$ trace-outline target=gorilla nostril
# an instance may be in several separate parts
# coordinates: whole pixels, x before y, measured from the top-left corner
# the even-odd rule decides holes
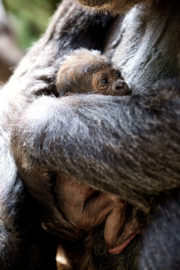
[[[116,87],[116,90],[120,90],[124,87],[124,83],[118,83],[120,84],[116,85],[115,89]]]

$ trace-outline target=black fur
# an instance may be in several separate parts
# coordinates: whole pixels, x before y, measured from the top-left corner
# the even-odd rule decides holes
[[[86,181],[93,186],[118,195],[123,199],[139,207],[145,211],[149,206],[150,197],[168,193],[175,189],[180,188],[180,176],[179,172],[180,156],[179,148],[180,140],[180,128],[178,124],[180,120],[180,89],[173,80],[157,84],[153,90],[149,89],[149,94],[123,97],[106,97],[99,95],[86,95],[65,97],[58,99],[43,97],[34,102],[32,106],[23,114],[13,136],[13,149],[18,167],[27,185],[32,189],[39,188],[40,182],[32,179],[33,169],[43,171],[45,167],[52,171],[57,171],[63,168],[64,173],[82,181]],[[105,112],[111,112],[111,116]]]
[[[141,249],[140,260],[140,268],[138,269],[145,270],[151,270],[149,269],[158,270],[169,269],[178,270],[180,263],[180,196],[175,194],[174,198],[170,198],[160,203],[157,208],[149,224],[144,233],[144,237]]]
[[[1,237],[7,246],[2,245],[0,249],[0,263],[1,269],[13,270],[23,268],[26,259],[26,269],[42,269],[44,264],[48,261],[53,264],[53,256],[47,257],[43,248],[48,238],[36,233],[41,230],[40,223],[47,229],[58,235],[64,228],[71,233],[71,227],[61,214],[55,195],[55,187],[56,173],[62,171],[68,175],[72,175],[80,181],[85,181],[96,188],[116,194],[149,216],[154,208],[159,205],[162,197],[170,198],[170,206],[167,210],[178,233],[179,217],[171,216],[171,205],[176,208],[178,204],[175,197],[173,204],[174,191],[178,191],[180,187],[179,153],[180,113],[180,98],[179,85],[171,79],[167,82],[167,76],[178,78],[179,70],[178,60],[179,50],[178,43],[180,39],[179,30],[179,7],[155,11],[147,9],[145,5],[136,6],[125,16],[124,20],[118,18],[114,25],[109,37],[105,51],[112,53],[122,69],[126,80],[128,77],[135,94],[130,97],[116,97],[92,95],[85,95],[56,99],[53,94],[57,95],[55,84],[56,73],[60,64],[61,57],[70,50],[80,47],[85,47],[89,49],[100,49],[111,18],[106,16],[90,14],[74,3],[66,0],[59,9],[46,33],[24,59],[7,85],[1,90],[0,105],[0,195]],[[130,245],[123,254],[114,259],[100,254],[104,247],[96,248],[94,244],[103,231],[99,230],[90,253],[85,249],[83,256],[87,252],[94,269],[110,269],[113,260],[115,260],[114,269],[128,270],[137,267],[138,239],[134,239],[131,244],[137,246],[132,251]],[[153,263],[148,267],[154,255],[148,254],[149,235],[153,233],[155,224],[159,224],[156,233],[161,230],[161,224],[166,224],[171,232],[171,225],[163,215],[166,205],[152,220],[152,224],[145,232],[143,248],[147,255],[141,255],[140,262],[141,269],[153,269]],[[162,241],[154,243],[159,258],[155,260],[156,269],[161,269],[162,253],[164,242],[167,238],[166,233],[162,231]],[[33,204],[21,188],[22,183],[17,174],[16,166],[23,180],[28,191],[35,199],[37,211],[32,211]],[[177,270],[170,262],[174,260],[175,252],[168,249],[164,253],[171,268]],[[29,222],[22,222],[22,217],[28,213],[30,208],[29,220],[35,220],[35,224],[29,226]],[[12,148],[16,161],[15,166],[9,144],[12,134]],[[8,244],[8,240],[17,251],[12,260],[12,251]],[[34,244],[39,252],[42,256],[35,260],[37,252],[31,248]],[[8,203],[12,197],[12,189],[15,193],[13,206]],[[53,95],[52,97],[38,97],[44,93]],[[9,222],[9,214],[12,210],[15,213]],[[151,86],[161,78],[161,82],[154,87]],[[176,241],[169,247],[175,250]],[[26,232],[25,239],[21,237],[22,232]],[[29,249],[32,251],[29,262]],[[19,189],[14,189],[17,182]],[[21,254],[22,246],[25,253]],[[97,247],[102,245],[97,241]],[[83,270],[88,268],[81,265]],[[32,241],[27,243],[27,238]],[[127,265],[126,260],[131,260]],[[177,4],[175,0],[171,4]],[[93,237],[97,234],[92,233]],[[160,247],[158,252],[158,243]]]

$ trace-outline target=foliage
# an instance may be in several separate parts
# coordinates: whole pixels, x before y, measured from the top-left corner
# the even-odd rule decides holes
[[[30,46],[40,35],[46,28],[49,21],[49,19],[52,15],[57,6],[57,4],[61,1],[57,0],[3,0],[4,5],[9,14],[10,14],[13,21],[13,25],[15,25],[15,29],[18,39],[19,44],[22,48],[26,48]]]

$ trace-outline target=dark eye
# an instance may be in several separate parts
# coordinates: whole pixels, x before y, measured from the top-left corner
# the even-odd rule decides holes
[[[118,71],[115,72],[115,77],[119,78],[120,76],[121,78],[121,73]]]
[[[108,79],[105,77],[103,77],[103,79],[102,77],[100,81],[102,85],[107,85],[108,83]]]

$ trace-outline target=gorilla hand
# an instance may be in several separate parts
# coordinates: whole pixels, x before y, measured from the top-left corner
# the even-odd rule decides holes
[[[105,222],[104,231],[104,237],[108,250],[112,254],[118,254],[122,252],[126,247],[134,238],[137,234],[141,232],[141,227],[136,220],[133,222],[126,222],[126,203],[122,201],[119,197],[108,193],[97,191],[92,188],[73,179],[68,177],[62,173],[58,174],[56,183],[57,183],[56,191],[58,200],[58,204],[60,205],[63,212],[66,217],[73,226],[78,229],[87,231],[96,226],[101,224],[101,223]]]

